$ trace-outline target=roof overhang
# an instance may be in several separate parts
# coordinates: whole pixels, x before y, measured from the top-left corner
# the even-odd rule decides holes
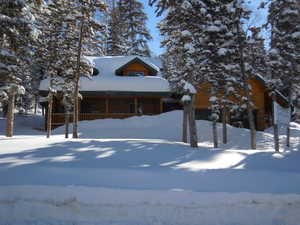
[[[80,91],[80,94],[84,97],[94,96],[99,97],[169,97],[173,94],[170,92],[138,92],[120,91]],[[44,91],[42,90],[38,93],[42,96],[46,96],[48,95],[48,91]]]

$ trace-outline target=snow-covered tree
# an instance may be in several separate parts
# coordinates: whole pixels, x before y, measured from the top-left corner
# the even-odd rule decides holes
[[[74,98],[73,102],[76,106],[72,107],[65,105],[65,109],[74,109],[74,115],[73,117],[75,138],[77,135],[78,103],[78,84],[80,76],[89,76],[92,72],[91,66],[88,61],[83,59],[81,55],[100,55],[104,52],[102,40],[101,36],[105,30],[105,26],[95,20],[95,15],[97,8],[100,10],[105,10],[105,5],[103,1],[75,0],[70,1],[54,0],[44,6],[43,14],[39,22],[41,33],[39,46],[37,50],[37,55],[39,60],[44,62],[43,68],[46,76],[50,79],[48,114],[47,136],[50,137],[51,124],[52,102],[53,94],[57,91],[58,87],[62,90],[64,95],[73,95],[63,97],[67,99]],[[67,114],[70,115],[68,110]]]
[[[165,59],[166,71],[169,81],[173,83],[175,91],[176,91],[187,96],[192,93],[186,93],[187,89],[183,87],[187,83],[195,86],[199,85],[197,79],[199,67],[198,59],[199,53],[195,48],[197,27],[193,25],[197,24],[197,12],[189,1],[179,1],[168,8],[168,12],[164,20],[163,19],[159,25],[161,33],[164,37],[162,44],[166,49]],[[185,108],[184,112],[187,112],[187,108],[189,108],[191,117],[190,122],[190,128],[195,129],[194,106],[194,100],[190,99],[191,107],[187,104],[183,104]],[[195,130],[191,130],[190,133],[192,147],[197,147],[197,135]],[[184,118],[186,118],[187,113],[184,113]]]
[[[176,4],[176,0],[148,0],[149,5],[151,6],[155,5],[156,7],[156,12],[158,16],[159,16],[172,5],[174,6]]]
[[[171,81],[176,81],[185,80],[195,85],[205,82],[209,84],[209,88],[212,114],[214,139],[214,144],[217,148],[216,122],[223,111],[223,120],[225,121],[228,109],[233,113],[238,109],[249,109],[249,114],[252,119],[250,125],[252,132],[252,147],[255,148],[255,130],[251,104],[250,90],[248,85],[248,81],[253,73],[250,73],[251,69],[249,63],[242,59],[246,50],[245,46],[246,42],[245,33],[242,29],[242,20],[247,18],[249,12],[243,8],[243,1],[230,0],[226,1],[191,0],[171,1],[150,1],[151,4],[156,4],[159,13],[164,7],[168,7],[167,14],[165,18],[159,26],[162,34],[166,37],[162,43],[167,49],[166,58],[166,64],[170,65],[173,64],[171,68],[167,69],[168,77]],[[237,108],[237,102],[241,107]],[[226,135],[226,129],[224,135]]]
[[[104,0],[78,0],[77,8],[80,20],[78,34],[79,38],[77,47],[76,68],[74,95],[74,100],[73,129],[73,138],[78,138],[78,127],[79,105],[79,80],[80,76],[84,75],[88,75],[92,73],[92,66],[89,61],[82,59],[82,55],[88,55],[90,51],[97,52],[98,56],[105,52],[103,43],[102,42],[103,38],[98,38],[106,35],[106,26],[95,19],[95,15],[97,10],[102,12],[107,10],[107,6]]]
[[[29,6],[29,1],[13,0],[2,0],[0,3],[0,81],[2,85],[0,89],[1,101],[7,101],[8,106],[7,121],[7,130],[6,135],[10,137],[13,135],[13,126],[14,114],[15,96],[19,93],[24,93],[24,89],[21,85],[21,80],[18,76],[20,71],[24,70],[23,65],[30,60],[31,51],[29,43],[33,38],[32,14],[31,14]]]
[[[300,2],[297,0],[272,0],[269,10],[269,16],[268,21],[271,26],[271,48],[269,52],[271,71],[273,82],[280,86],[282,90],[287,90],[288,94],[289,104],[291,105],[293,93],[295,93],[295,84],[299,84],[300,78]],[[288,123],[287,130],[287,146],[289,146],[290,126]]]
[[[133,0],[123,1],[121,0],[116,3],[116,6],[112,8],[109,22],[109,26],[110,36],[108,46],[108,53],[112,55],[131,55],[150,56],[150,50],[147,42],[152,39],[149,31],[146,26],[147,16],[144,11],[144,4],[137,0]]]
[[[249,28],[249,31],[251,31],[251,33],[247,38],[246,47],[246,51],[249,59],[249,63],[255,73],[268,77],[267,76],[266,72],[267,68],[267,55],[265,47],[265,40],[261,35],[261,27],[256,27],[254,26]]]
[[[115,0],[113,0],[110,4],[108,16],[108,31],[107,50],[107,54],[112,56],[125,55],[127,54],[129,43],[125,36],[126,30],[126,26],[124,18],[122,18],[120,13],[119,6],[118,8]]]

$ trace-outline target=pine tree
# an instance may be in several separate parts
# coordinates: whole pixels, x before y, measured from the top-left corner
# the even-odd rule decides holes
[[[211,95],[211,105],[213,126],[214,146],[218,146],[216,123],[222,110],[223,111],[224,137],[224,142],[226,142],[226,115],[229,108],[233,114],[238,108],[237,102],[243,106],[244,110],[248,109],[250,119],[252,148],[255,148],[255,130],[251,104],[250,90],[248,86],[248,80],[251,78],[250,67],[245,61],[241,60],[244,55],[245,34],[242,29],[241,20],[247,18],[249,12],[245,10],[241,6],[243,2],[233,0],[223,1],[199,1],[185,0],[175,1],[151,1],[152,4],[156,3],[159,13],[164,5],[168,7],[167,15],[160,25],[161,32],[165,37],[163,44],[167,50],[167,61],[174,65],[168,78],[174,81],[183,79],[195,84],[206,82],[210,84],[209,91]],[[241,92],[245,92],[245,96],[240,96]]]
[[[78,0],[78,6],[80,18],[80,28],[78,34],[79,37],[77,49],[76,66],[74,81],[74,100],[73,129],[73,138],[78,138],[79,100],[79,80],[82,75],[87,75],[92,73],[92,65],[87,61],[82,59],[82,55],[85,55],[92,50],[95,52],[98,52],[98,55],[105,52],[103,48],[104,46],[102,42],[103,38],[98,38],[106,35],[106,28],[104,24],[100,23],[95,20],[95,15],[97,10],[102,11],[107,11],[107,6],[103,0],[96,0],[92,1],[88,0]]]
[[[232,3],[235,9],[234,17],[234,21],[236,26],[234,30],[235,30],[236,43],[238,47],[239,52],[238,57],[239,55],[239,63],[242,83],[244,95],[242,99],[244,98],[247,111],[247,115],[249,123],[251,139],[251,148],[256,150],[256,131],[253,112],[254,106],[252,100],[252,94],[251,87],[248,82],[253,78],[255,74],[252,67],[250,63],[247,62],[248,55],[246,50],[247,42],[245,33],[243,29],[243,25],[242,20],[248,18],[250,11],[243,7],[244,1],[236,0]]]
[[[197,16],[196,18],[197,11],[195,11],[192,4],[187,1],[178,1],[177,3],[169,7],[168,12],[164,20],[159,25],[161,33],[164,37],[162,44],[166,49],[166,59],[165,64],[169,67],[166,69],[169,81],[176,84],[175,89],[178,93],[180,93],[187,97],[190,96],[188,102],[183,99],[184,111],[183,118],[183,131],[187,130],[184,124],[187,124],[186,120],[189,116],[190,132],[190,141],[191,147],[197,147],[197,137],[195,121],[195,117],[194,100],[192,95],[196,94],[191,92],[190,88],[186,88],[186,84],[190,84],[194,86],[198,85],[197,78],[197,72],[199,69],[198,58],[199,52],[197,52],[195,48],[196,30],[198,28],[192,25],[196,23]],[[187,134],[183,133],[183,141],[186,141]]]
[[[126,29],[124,18],[122,18],[120,12],[119,7],[117,7],[116,2],[117,1],[113,0],[110,5],[109,11],[108,26],[108,31],[107,50],[107,54],[112,56],[125,55],[127,54],[129,44],[125,37]]]
[[[53,96],[59,88],[63,91],[64,99],[68,99],[72,98],[77,99],[72,101],[75,105],[71,107],[65,104],[66,114],[69,115],[69,110],[72,108],[74,112],[73,119],[73,135],[77,137],[78,107],[79,87],[78,83],[81,76],[89,76],[92,72],[90,63],[82,58],[82,54],[87,55],[95,54],[100,55],[104,53],[102,39],[100,38],[105,30],[105,26],[94,19],[97,7],[101,10],[105,10],[105,4],[101,1],[86,1],[76,0],[70,1],[54,0],[44,6],[44,14],[41,18],[40,22],[40,26],[41,31],[39,47],[37,53],[38,58],[44,61],[44,69],[46,76],[50,79],[50,84],[48,100],[49,100],[48,113],[47,137],[50,137],[51,124],[52,102]],[[63,102],[71,104],[70,100]]]
[[[13,127],[14,115],[15,97],[18,92],[24,93],[24,89],[21,85],[21,80],[18,76],[18,71],[22,71],[22,65],[27,61],[31,53],[29,46],[29,42],[33,37],[33,29],[30,10],[28,1],[8,0],[2,0],[0,3],[0,81],[2,84],[2,88],[0,88],[0,95],[3,96],[2,100],[6,100],[8,102],[8,106],[6,135],[9,137],[13,136]]]
[[[300,8],[300,2],[296,0],[273,0],[270,5],[268,22],[271,24],[271,43],[270,58],[271,72],[274,83],[278,80],[282,89],[288,90],[288,96],[289,104],[291,107],[292,97],[295,92],[295,84],[299,84],[300,78]],[[287,142],[286,144],[289,148],[290,142],[290,123],[287,124]]]
[[[156,12],[158,16],[162,15],[162,13],[166,10],[172,5],[174,6],[176,4],[176,0],[149,0],[148,2],[150,6],[151,6],[155,5],[156,7]]]
[[[149,31],[146,27],[147,16],[144,11],[144,7],[142,3],[136,0],[131,0],[125,1],[119,0],[111,12],[111,17],[109,22],[110,40],[109,45],[109,49],[108,53],[111,55],[129,55],[150,56],[150,50],[147,42],[152,39]]]
[[[251,36],[250,34],[247,38],[246,47],[246,51],[249,59],[249,63],[255,73],[260,75],[263,76],[268,76],[264,73],[266,73],[267,67],[267,53],[265,47],[265,40],[261,35],[261,27],[254,27],[256,26],[248,28],[250,32],[251,30]]]

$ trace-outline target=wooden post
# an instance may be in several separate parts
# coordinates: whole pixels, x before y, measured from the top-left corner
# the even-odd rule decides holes
[[[187,143],[187,138],[188,134],[187,133],[188,129],[187,125],[188,127],[188,105],[185,103],[183,103],[183,117],[182,132],[182,142]]]
[[[163,101],[161,97],[160,100],[160,113],[163,113]]]
[[[289,113],[288,117],[289,115],[287,126],[287,133],[286,146],[289,147],[290,147],[290,126],[292,110],[291,111],[292,99],[292,86],[290,83],[289,87],[288,100],[289,109]]]
[[[35,99],[34,108],[34,113],[36,116],[37,112],[38,100],[38,95],[35,95]]]
[[[134,113],[137,114],[138,114],[138,101],[137,97],[134,97]]]
[[[68,109],[65,111],[65,138],[69,138],[69,127],[70,113]]]
[[[217,129],[217,123],[215,119],[213,119],[212,124],[213,138],[214,148],[218,148],[218,144]]]
[[[225,106],[223,108],[222,116],[223,132],[223,144],[227,144],[227,140],[228,142],[227,137],[227,110]]]
[[[278,152],[279,152],[279,137],[278,126],[277,109],[275,93],[273,93],[272,96],[272,105],[273,105],[272,109],[273,113],[273,117],[272,121],[273,123],[274,139],[274,143],[275,151]]]
[[[51,134],[52,122],[52,114],[53,98],[53,94],[50,90],[48,98],[48,104],[47,119],[47,138],[49,138]]]
[[[107,98],[105,98],[105,113],[108,114],[109,112],[109,99]]]
[[[13,135],[14,120],[14,116],[15,98],[15,92],[12,87],[10,91],[9,89],[8,98],[8,106],[7,121],[6,136],[8,137],[12,137]]]
[[[194,108],[195,102],[195,95],[191,95],[191,100],[189,106],[189,119],[190,137],[190,143],[191,147],[195,148],[199,147],[198,146],[197,129],[195,119],[195,106]]]

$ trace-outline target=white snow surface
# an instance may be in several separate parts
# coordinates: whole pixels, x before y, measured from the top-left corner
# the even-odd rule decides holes
[[[83,77],[80,80],[80,91],[113,91],[136,92],[170,92],[170,88],[169,84],[167,80],[161,77],[160,68],[161,64],[157,58],[150,58],[135,56],[112,56],[110,57],[107,56],[103,57],[86,57],[98,70],[100,73],[96,76],[94,76],[90,79]],[[158,71],[158,75],[156,76],[124,77],[115,75],[115,71],[132,60],[137,57],[143,61],[150,66]],[[41,82],[39,90],[49,90],[49,81],[50,80],[46,79]]]
[[[290,148],[285,148],[285,126],[287,111],[279,107],[278,114],[281,152],[274,153],[272,129],[257,133],[257,150],[249,150],[249,130],[228,126],[229,141],[227,145],[220,144],[220,148],[214,149],[212,144],[211,123],[207,121],[197,121],[199,140],[199,149],[194,149],[181,142],[181,125],[182,111],[175,111],[155,116],[144,116],[125,119],[109,119],[80,122],[80,138],[64,140],[62,127],[55,130],[51,139],[45,139],[45,132],[37,130],[43,126],[42,118],[38,116],[16,116],[14,138],[5,138],[4,134],[5,120],[0,117],[0,225],[200,225],[299,225],[300,217],[300,171],[299,162],[300,124],[292,123]],[[221,140],[221,124],[217,125]]]

